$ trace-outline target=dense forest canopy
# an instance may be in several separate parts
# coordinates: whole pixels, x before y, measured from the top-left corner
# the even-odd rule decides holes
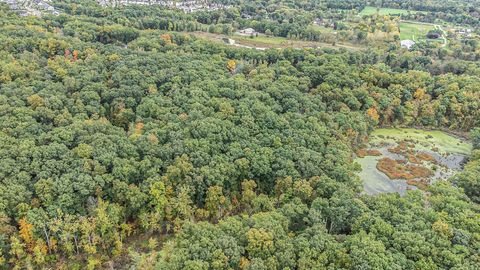
[[[231,47],[198,38],[188,32],[206,30],[212,24],[246,25],[237,12],[202,12],[187,14],[159,7],[102,8],[92,1],[58,1],[54,4],[64,12],[58,16],[21,17],[4,5],[0,6],[0,262],[5,268],[26,269],[91,269],[135,267],[139,269],[478,269],[480,265],[480,62],[456,58],[454,54],[447,59],[421,50],[409,51],[395,47],[354,51],[326,49],[272,49],[264,51]],[[394,125],[453,130],[470,134],[474,149],[463,172],[429,187],[428,192],[411,191],[402,197],[397,194],[364,195],[352,155],[375,127]],[[278,22],[290,16],[302,20],[297,14],[320,7],[337,10],[343,2],[349,9],[363,6],[365,1],[220,1],[226,4],[239,6],[238,10],[267,10],[277,2],[292,9],[293,14],[278,12]],[[430,5],[407,1],[409,8],[436,12],[456,1]],[[474,2],[462,1],[462,7],[474,6]],[[394,6],[397,1],[384,1],[384,5]]]

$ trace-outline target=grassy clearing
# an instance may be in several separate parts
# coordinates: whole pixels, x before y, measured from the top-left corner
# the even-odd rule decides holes
[[[287,43],[289,40],[285,38],[281,37],[277,37],[262,35],[251,37],[239,35],[233,35],[232,38],[236,40],[243,41],[254,42],[266,44],[277,45],[281,45]]]
[[[409,39],[417,41],[420,40],[424,40],[426,39],[426,35],[430,30],[434,30],[435,28],[433,25],[417,23],[407,22],[402,22],[399,24],[400,34],[400,39],[402,40]]]
[[[307,26],[311,30],[316,30],[321,32],[322,33],[327,33],[332,34],[332,33],[337,31],[332,28],[323,26],[324,25],[317,25],[314,24]],[[345,24],[349,25],[346,23],[345,23]]]
[[[345,43],[337,43],[335,46],[331,44],[319,42],[298,40],[293,40],[282,37],[269,37],[264,35],[260,35],[257,37],[250,38],[249,36],[233,35],[227,37],[234,39],[237,45],[260,48],[325,48],[338,49],[343,48],[348,50],[355,51],[362,49],[363,47],[355,44]],[[192,34],[199,38],[206,39],[212,41],[219,42],[223,43],[222,38],[226,37],[225,35],[203,32],[189,32],[189,34]]]
[[[393,143],[404,140],[412,140],[417,142],[415,145],[415,149],[420,150],[432,150],[432,148],[436,148],[438,153],[459,154],[466,155],[470,154],[472,147],[471,143],[467,142],[441,131],[429,131],[416,129],[404,128],[399,129],[393,128],[389,128],[385,129],[378,129],[372,132],[371,142],[382,141]]]
[[[379,8],[371,6],[367,6],[358,14],[362,16],[365,15],[370,15],[377,14],[377,11],[379,15],[399,15],[411,13],[415,13],[419,11],[411,11],[402,9],[384,8]]]

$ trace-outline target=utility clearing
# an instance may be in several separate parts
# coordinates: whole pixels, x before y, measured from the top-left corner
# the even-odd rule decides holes
[[[404,9],[386,8],[379,8],[371,6],[367,6],[359,13],[361,16],[366,15],[371,15],[375,14],[382,15],[400,15],[412,13],[413,14],[418,12],[420,11],[413,11]]]
[[[293,48],[297,49],[312,48],[345,49],[351,51],[357,51],[365,48],[360,45],[354,45],[354,44],[338,42],[334,45],[327,43],[312,41],[294,40],[281,37],[277,37],[262,35],[252,37],[236,35],[230,35],[230,36],[219,34],[195,31],[190,33],[199,38],[204,39],[220,43],[224,43],[223,39],[228,38],[233,39],[236,43],[230,46],[258,49],[258,50],[275,49]]]

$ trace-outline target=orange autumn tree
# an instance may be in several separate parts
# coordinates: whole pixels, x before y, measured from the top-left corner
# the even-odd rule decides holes
[[[369,108],[366,112],[367,116],[369,116],[372,120],[377,121],[379,120],[379,115],[375,107],[373,107]]]
[[[140,122],[139,122],[134,125],[132,135],[129,137],[132,139],[138,139],[143,133],[144,123]]]
[[[166,42],[166,44],[171,44],[172,42],[171,36],[168,34],[163,34],[159,36],[161,37],[160,38]]]
[[[142,133],[142,131],[144,127],[144,123],[140,122],[139,122],[135,124],[135,129],[134,133],[138,135],[141,135]]]
[[[158,137],[154,134],[149,134],[147,138],[150,143],[155,144],[155,145],[159,143],[159,141]]]
[[[79,54],[78,50],[74,50],[72,54],[73,56],[73,62],[77,61],[78,59],[78,52]]]

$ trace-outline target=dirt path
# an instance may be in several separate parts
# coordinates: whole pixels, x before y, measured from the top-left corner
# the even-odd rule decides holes
[[[434,23],[434,27],[442,32],[442,38],[444,41],[444,42],[442,46],[442,47],[446,47],[448,43],[446,36],[447,35],[445,31],[442,27],[442,26],[435,24]]]

